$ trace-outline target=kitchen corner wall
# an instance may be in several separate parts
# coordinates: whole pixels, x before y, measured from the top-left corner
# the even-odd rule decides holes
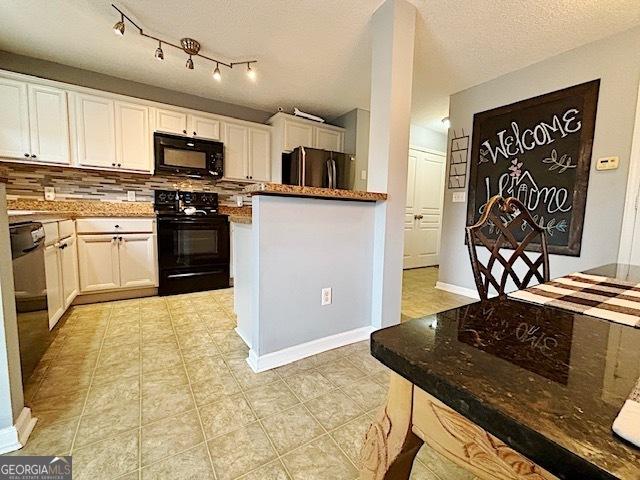
[[[450,99],[451,131],[472,132],[473,114],[595,79],[601,79],[583,234],[581,255],[577,257],[550,255],[551,275],[555,277],[603,264],[616,262],[618,254],[636,106],[640,76],[640,27],[575,49],[453,95]],[[441,246],[439,280],[445,284],[476,290],[464,241],[464,230],[466,223],[466,203],[452,203],[452,190],[446,190],[445,195]],[[606,156],[620,156],[620,169],[609,171],[596,171],[594,167],[596,159]]]
[[[8,198],[44,198],[44,187],[55,187],[56,200],[71,200],[75,199],[109,201],[127,201],[127,191],[136,191],[136,202],[153,201],[153,191],[157,189],[195,191],[218,192],[220,204],[235,205],[235,200],[232,196],[240,194],[246,183],[227,181],[214,182],[202,179],[193,179],[185,176],[166,174],[147,175],[132,173],[126,173],[47,166],[31,165],[4,162],[0,164],[9,171],[6,189]],[[244,197],[249,203],[251,197]]]

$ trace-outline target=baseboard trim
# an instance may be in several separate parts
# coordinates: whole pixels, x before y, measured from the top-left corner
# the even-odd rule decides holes
[[[122,290],[117,290],[102,292],[93,292],[81,293],[76,297],[72,303],[72,305],[81,305],[91,303],[96,303],[140,298],[157,295],[158,291],[157,287],[141,287],[143,288],[138,288]]]
[[[26,443],[38,419],[31,416],[31,409],[25,406],[13,425],[0,430],[0,454],[11,452],[22,448]]]
[[[451,293],[464,296],[475,299],[475,300],[479,300],[479,296],[476,290],[467,288],[438,281],[437,280],[435,288]]]
[[[254,349],[250,349],[247,362],[253,371],[257,373],[272,369],[322,352],[354,343],[360,341],[368,339],[374,328],[370,326],[367,326],[340,333],[287,348],[261,356],[258,356]]]

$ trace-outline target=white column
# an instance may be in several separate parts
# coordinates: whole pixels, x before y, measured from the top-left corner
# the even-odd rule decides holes
[[[386,0],[373,15],[372,22],[373,42],[372,46],[371,99],[371,115],[369,151],[368,189],[372,191],[387,192],[388,200],[377,205],[374,245],[374,260],[372,326],[379,328],[399,323],[401,306],[404,223],[410,122],[416,8],[405,0]]]

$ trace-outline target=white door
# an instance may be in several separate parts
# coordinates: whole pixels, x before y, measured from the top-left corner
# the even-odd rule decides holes
[[[405,241],[404,268],[413,268],[437,265],[439,261],[439,256],[445,169],[445,156],[415,150],[411,150],[409,157],[409,166],[407,196],[407,205],[405,213]]]
[[[248,128],[244,126],[232,124],[226,124],[225,141],[225,152],[224,161],[225,177],[235,179],[249,179],[248,166]]]
[[[27,87],[26,83],[8,79],[0,78],[0,104],[1,108],[0,123],[0,157],[17,158],[30,158],[29,124],[28,117],[28,106]]]
[[[69,120],[67,106],[67,93],[61,89],[31,84],[28,86],[31,154],[33,159],[42,161],[66,164],[70,164],[69,127]]]
[[[53,328],[61,317],[64,312],[64,303],[62,287],[62,281],[59,254],[59,247],[56,244],[46,247],[44,251],[45,265],[45,272],[47,292],[48,315],[49,321],[49,329]]]
[[[117,150],[117,168],[150,172],[153,166],[151,140],[151,135],[149,127],[149,108],[143,105],[121,102],[117,101],[115,105],[116,142]]]
[[[68,308],[79,292],[78,265],[77,237],[74,235],[60,242],[60,258],[64,307]]]
[[[252,180],[265,181],[269,181],[271,176],[270,143],[270,132],[259,129],[251,128],[249,132],[250,155],[249,170],[249,175]]]
[[[319,127],[315,127],[315,143],[314,141],[315,148],[333,151],[338,152],[342,152],[341,138],[342,136],[340,132],[327,129]]]
[[[313,127],[310,125],[286,120],[284,126],[284,151],[291,151],[300,146],[309,147],[313,147],[314,143]]]
[[[104,234],[102,235],[83,235],[77,237],[80,285],[80,292],[87,292],[120,288],[120,278],[117,237],[110,234]]]
[[[173,110],[157,109],[156,112],[156,130],[158,131],[177,134],[187,134],[187,115],[183,112]]]
[[[213,140],[221,140],[221,125],[220,121],[214,119],[202,117],[194,115],[189,115],[189,125],[188,134],[195,137]]]
[[[156,257],[155,253],[156,237],[154,234],[125,234],[119,237],[120,286],[123,288],[156,286]]]
[[[116,167],[116,148],[114,115],[114,101],[106,98],[82,94],[77,94],[75,98],[76,116],[76,126],[78,149],[78,161],[80,165],[103,167]]]

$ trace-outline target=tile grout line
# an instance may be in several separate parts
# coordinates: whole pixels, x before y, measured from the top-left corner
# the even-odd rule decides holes
[[[142,388],[143,384],[143,343],[142,320],[142,314],[140,310],[140,306],[138,306],[139,337],[139,387],[138,391],[139,399],[139,424],[138,447],[138,479],[142,480],[142,421],[143,399],[143,392]]]

